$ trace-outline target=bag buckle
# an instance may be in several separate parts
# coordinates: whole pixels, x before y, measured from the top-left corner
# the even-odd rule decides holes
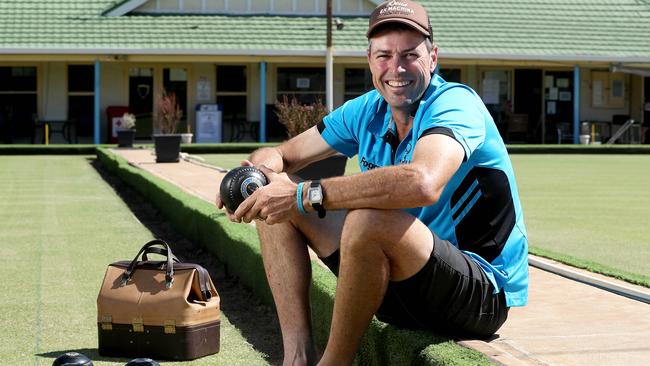
[[[104,315],[103,317],[102,315],[101,325],[101,329],[104,330],[112,330],[112,316],[108,315]]]
[[[133,318],[132,322],[133,332],[144,332],[144,326],[143,319],[141,318]]]
[[[174,320],[165,320],[164,323],[164,333],[167,334],[174,334],[176,333],[175,322]]]

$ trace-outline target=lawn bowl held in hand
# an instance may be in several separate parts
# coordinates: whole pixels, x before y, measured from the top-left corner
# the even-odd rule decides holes
[[[226,174],[221,183],[220,190],[220,196],[223,203],[229,212],[234,212],[240,204],[258,188],[263,186],[268,183],[266,176],[261,171],[254,167],[250,166],[243,166],[232,169]]]
[[[57,357],[53,362],[52,366],[93,366],[92,361],[86,356],[80,353],[74,352],[67,352]]]

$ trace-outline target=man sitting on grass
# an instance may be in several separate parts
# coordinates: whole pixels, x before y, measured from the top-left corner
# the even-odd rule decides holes
[[[509,307],[526,305],[528,280],[526,231],[511,164],[502,140],[488,111],[476,93],[464,84],[448,83],[434,73],[438,60],[427,13],[419,4],[406,0],[384,2],[371,13],[368,32],[368,61],[375,90],[348,102],[328,115],[319,125],[276,147],[256,150],[244,164],[260,167],[271,183],[253,192],[229,218],[235,222],[256,220],[265,268],[275,302],[282,331],[285,365],[346,365],[352,362],[361,339],[374,314],[383,321],[403,327],[428,329],[458,337],[488,338],[505,322]],[[308,246],[339,276],[329,339],[321,359],[313,344],[308,293],[311,271]],[[362,174],[303,182],[287,175],[308,164],[338,153],[358,157]],[[224,206],[217,196],[217,207]]]

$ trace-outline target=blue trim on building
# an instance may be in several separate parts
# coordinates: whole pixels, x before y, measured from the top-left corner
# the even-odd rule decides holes
[[[573,100],[573,144],[579,144],[580,122],[580,95],[581,77],[580,66],[575,65],[574,70],[574,80],[573,85],[574,89],[573,94],[574,95]]]
[[[95,88],[94,93],[94,125],[93,132],[94,130],[93,144],[100,144],[100,93],[101,89],[100,80],[100,73],[101,69],[99,60],[95,60],[94,80],[94,84]]]
[[[259,142],[267,142],[266,133],[266,76],[266,62],[261,62],[260,65],[260,125]]]

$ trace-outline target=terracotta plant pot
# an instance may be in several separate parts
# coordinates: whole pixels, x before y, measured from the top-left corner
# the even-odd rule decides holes
[[[178,162],[180,155],[181,134],[155,134],[153,136],[155,148],[156,158],[156,163]]]

